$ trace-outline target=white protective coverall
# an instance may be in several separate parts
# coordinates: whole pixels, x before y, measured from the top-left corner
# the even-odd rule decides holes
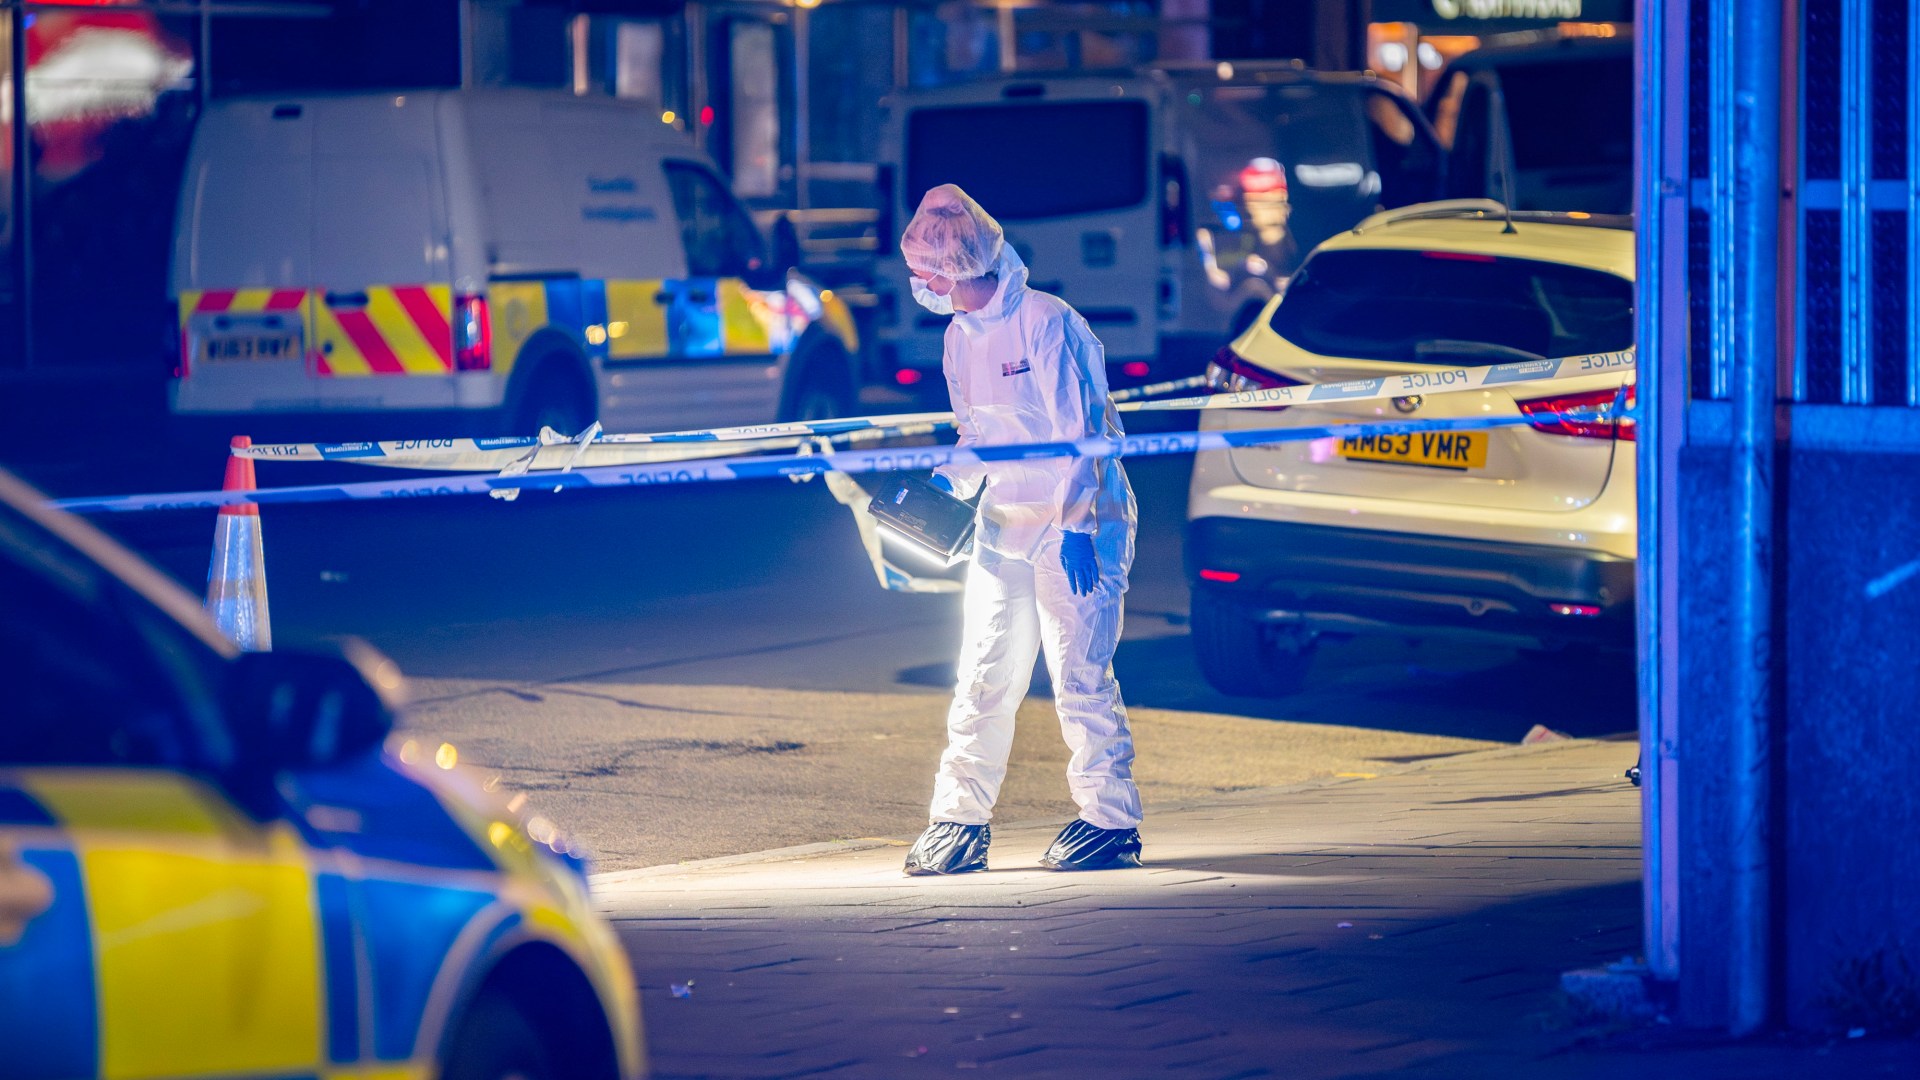
[[[929,819],[966,824],[987,823],[1004,778],[1014,735],[1015,711],[1027,692],[1037,652],[1044,649],[1064,738],[1072,753],[1067,772],[1072,796],[1086,821],[1105,830],[1137,827],[1142,807],[1130,771],[1135,752],[1111,662],[1121,633],[1123,602],[1134,552],[1137,511],[1132,491],[1117,456],[949,465],[938,470],[965,499],[985,485],[964,595],[964,627],[956,691],[948,716],[949,742],[938,771]],[[999,289],[980,310],[955,315],[945,335],[944,368],[959,433],[958,446],[1119,438],[1124,434],[1108,394],[1103,347],[1079,314],[1057,297],[1027,288],[1027,267],[1006,243],[998,260]],[[1092,534],[1100,576],[1093,592],[1075,596],[1060,561],[1063,530]]]

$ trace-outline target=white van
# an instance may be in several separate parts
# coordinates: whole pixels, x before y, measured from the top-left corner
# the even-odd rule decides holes
[[[1164,66],[1126,74],[1010,78],[904,93],[892,101],[883,147],[894,155],[882,173],[891,220],[882,223],[896,253],[898,234],[928,188],[956,182],[998,219],[1030,268],[1033,287],[1058,295],[1081,312],[1105,346],[1113,386],[1198,374],[1216,351],[1249,324],[1311,247],[1378,210],[1430,198],[1439,178],[1440,148],[1426,120],[1394,85],[1368,75],[1314,73],[1291,63],[1223,63],[1186,67]],[[937,371],[947,318],[920,311],[907,293],[905,268],[878,274],[880,354],[904,373]]]
[[[198,122],[176,222],[171,291],[179,318],[180,350],[170,400],[176,415],[370,419],[391,433],[531,434],[544,424],[573,433],[598,418],[612,431],[672,430],[841,414],[855,402],[856,333],[844,303],[768,256],[762,236],[706,158],[655,114],[619,102],[536,91],[486,90],[241,98],[215,101]]]

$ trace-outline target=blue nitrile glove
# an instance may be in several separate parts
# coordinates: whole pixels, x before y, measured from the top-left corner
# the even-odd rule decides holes
[[[930,481],[932,485],[950,494],[954,491],[952,483],[945,475],[935,473],[930,476]]]
[[[1066,531],[1062,533],[1061,552],[1061,561],[1072,590],[1076,595],[1085,595],[1094,592],[1098,578],[1098,565],[1091,533]]]

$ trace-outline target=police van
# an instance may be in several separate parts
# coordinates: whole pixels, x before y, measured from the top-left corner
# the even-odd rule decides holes
[[[1440,148],[1427,121],[1395,86],[1366,74],[1315,73],[1290,62],[1221,62],[1118,73],[1006,78],[902,93],[891,102],[884,146],[882,235],[896,241],[926,189],[956,182],[995,217],[1030,268],[1032,287],[1058,295],[1081,313],[1104,344],[1114,386],[1196,374],[1217,349],[1246,327],[1313,246],[1378,210],[1430,198],[1439,180]],[[878,278],[881,353],[900,371],[897,382],[915,384],[939,368],[946,318],[919,310],[907,292],[905,268],[887,274],[884,263]]]
[[[658,114],[619,101],[528,90],[452,90],[235,98],[213,102],[195,129],[176,220],[171,285],[180,334],[170,404],[176,415],[356,419],[396,432],[530,434],[544,424],[572,433],[599,419],[611,430],[672,430],[841,414],[855,401],[856,331],[843,301],[791,270],[790,258],[775,255],[709,160]]]

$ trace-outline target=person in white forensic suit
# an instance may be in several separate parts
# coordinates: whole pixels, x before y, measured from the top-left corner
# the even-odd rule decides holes
[[[1119,457],[1072,456],[942,466],[933,480],[963,499],[979,494],[974,548],[964,588],[964,626],[955,693],[948,716],[948,745],[939,762],[927,829],[905,859],[908,875],[953,874],[986,869],[992,810],[1005,777],[1019,705],[1026,693],[1038,653],[1045,652],[1062,733],[1071,753],[1066,776],[1080,816],[1063,830],[1041,860],[1050,869],[1081,870],[1140,865],[1141,802],[1132,775],[1134,748],[1112,661],[1121,632],[1123,603],[1134,553],[1137,508]],[[1080,315],[1059,298],[1027,287],[1028,271],[993,219],[957,186],[943,185],[927,192],[900,242],[917,302],[931,311],[954,316],[945,336],[943,364],[962,447],[1121,438],[1124,433],[1108,395],[1103,347]]]

